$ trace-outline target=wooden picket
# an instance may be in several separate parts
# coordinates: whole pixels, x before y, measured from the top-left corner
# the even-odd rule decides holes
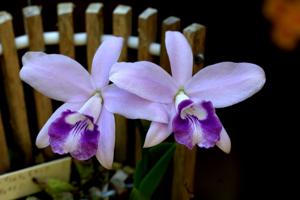
[[[18,147],[17,149],[20,154],[20,159],[23,159],[25,163],[29,164],[32,160],[32,147],[27,116],[25,103],[24,94],[21,81],[19,77],[19,69],[20,65],[15,44],[15,38],[12,23],[12,17],[9,13],[5,12],[0,12],[0,41],[2,45],[3,57],[3,64],[1,67],[3,76],[3,80],[5,88],[6,97],[8,101],[8,108],[10,116],[9,121],[11,125],[12,131],[16,144]]]
[[[91,70],[92,62],[94,55],[94,54],[98,47],[101,41],[100,40],[104,30],[103,17],[103,4],[99,3],[91,3],[86,10],[85,16],[87,39],[87,58],[89,71]]]
[[[60,53],[75,59],[75,54],[74,35],[73,18],[73,14],[74,4],[72,3],[59,3],[57,7],[58,20],[59,38],[59,47]]]
[[[177,145],[177,146],[174,158],[174,164],[172,194],[172,200],[190,199],[194,197],[194,183],[196,162],[197,148],[193,148],[191,151],[182,145]],[[195,24],[195,23],[185,28],[183,32],[192,48],[193,54],[197,56],[204,52],[204,45],[205,27],[199,24]],[[194,63],[194,70],[197,66],[198,71],[203,65],[203,63]]]
[[[0,173],[2,173],[8,170],[10,166],[10,162],[8,153],[8,149],[6,141],[6,138],[4,133],[4,129],[2,119],[1,112],[0,115],[0,153],[1,157],[0,162]]]
[[[119,5],[114,9],[113,14],[113,34],[117,36],[120,36],[124,38],[124,43],[122,51],[120,56],[119,61],[125,61],[128,59],[127,40],[130,35],[131,35],[132,27],[132,8],[129,6],[123,5]],[[127,127],[128,122],[125,118],[119,115],[115,115],[116,123],[116,131],[115,160],[120,162],[124,162],[126,159],[128,151],[128,138],[127,134],[128,130],[128,125]]]
[[[40,6],[29,6],[23,9],[25,31],[28,38],[28,43],[20,45],[22,48],[27,47],[33,51],[45,51],[47,44],[57,44],[59,47],[59,52],[70,57],[75,58],[75,46],[80,43],[86,45],[87,68],[90,70],[94,54],[104,36],[104,22],[103,18],[104,6],[102,3],[91,3],[85,11],[85,24],[86,38],[79,42],[74,31],[73,17],[74,5],[71,3],[58,3],[57,8],[58,33],[51,33],[51,41],[49,42],[50,33],[44,33]],[[19,70],[20,65],[16,47],[16,43],[14,33],[12,26],[12,16],[6,12],[0,12],[0,40],[2,48],[0,51],[3,55],[3,64],[1,67],[5,92],[5,97],[8,104],[8,115],[9,119],[4,118],[0,116],[0,152],[1,156],[0,165],[0,173],[8,170],[10,166],[10,160],[8,152],[2,120],[8,120],[10,123],[15,141],[21,154],[24,158],[24,163],[28,164],[32,162],[32,139],[30,138],[29,127],[22,84],[19,78]],[[132,7],[125,5],[119,5],[113,10],[112,17],[112,31],[113,35],[124,37],[124,44],[119,61],[138,60],[144,60],[153,61],[154,56],[159,56],[159,63],[166,71],[170,73],[170,66],[164,42],[165,38],[165,32],[169,30],[175,31],[179,31],[181,26],[181,21],[178,17],[171,16],[162,21],[158,31],[158,10],[151,8],[145,9],[138,17],[137,23],[138,33],[137,37],[132,36]],[[191,151],[186,149],[183,145],[178,145],[175,153],[173,169],[172,194],[172,200],[185,200],[193,198],[194,190],[194,183],[197,148]],[[139,160],[141,156],[140,146],[142,146],[138,129],[139,128],[131,129],[133,133],[129,133],[128,124],[129,122],[123,117],[116,115],[116,141],[115,160],[119,162],[126,162],[129,155],[135,157],[135,161]],[[195,23],[182,30],[191,46],[195,57],[194,69],[194,73],[203,67],[203,60],[205,33],[205,27]],[[41,128],[53,111],[51,100],[37,92],[34,92],[34,98],[35,102],[38,128]],[[128,48],[133,48],[137,49],[137,58],[128,58]],[[129,148],[128,136],[135,137],[135,147]],[[128,152],[128,149],[135,149],[135,152]],[[162,36],[157,40],[158,33]]]

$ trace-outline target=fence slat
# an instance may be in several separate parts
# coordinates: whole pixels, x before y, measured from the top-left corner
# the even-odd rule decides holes
[[[6,12],[0,12],[0,39],[3,49],[3,53],[4,65],[1,66],[3,73],[3,77],[6,95],[8,102],[8,107],[10,119],[12,130],[13,135],[19,150],[19,159],[24,162],[28,164],[32,161],[32,147],[28,124],[27,116],[23,90],[21,81],[19,78],[19,62],[15,45],[15,38],[12,23],[12,18],[10,14]]]
[[[0,162],[0,174],[8,170],[10,166],[10,162],[8,153],[8,149],[6,141],[2,119],[1,112],[0,115],[0,153],[1,157]]]
[[[103,34],[103,30],[104,26],[103,21],[103,4],[101,3],[90,3],[88,7],[85,14],[86,23],[87,43],[87,57],[89,72],[91,69],[92,61],[95,53],[100,43],[100,39]]]
[[[41,7],[37,6],[30,6],[23,8],[23,12],[25,29],[29,39],[29,50],[32,51],[45,51],[45,44],[43,36],[43,27],[41,13]],[[35,90],[34,91],[34,95],[36,111],[38,126],[40,130],[44,125],[51,115],[53,111],[52,104],[51,100]],[[54,155],[51,150],[50,147],[47,148],[43,150],[45,156],[49,158],[53,157]]]
[[[194,55],[196,55],[196,62],[194,62],[193,74],[200,70],[203,66],[203,62],[204,56],[203,58],[205,40],[206,30],[205,26],[195,23],[192,24],[184,29],[184,34],[189,42],[192,48]]]
[[[129,6],[124,5],[120,5],[116,7],[113,12],[113,34],[117,36],[120,36],[124,38],[124,43],[121,55],[119,61],[126,61],[127,59],[127,41],[132,32],[132,8]]]
[[[73,14],[74,4],[72,3],[59,3],[57,7],[58,18],[59,40],[59,47],[60,53],[75,59],[75,51],[74,40],[73,35],[74,37],[73,18]]]
[[[180,19],[176,17],[172,16],[171,16],[167,18],[162,22],[161,31],[161,45],[160,62],[160,66],[162,66],[167,72],[171,73],[170,65],[168,56],[166,51],[165,40],[165,35],[166,31],[176,31],[180,30]]]
[[[45,51],[45,46],[43,36],[43,28],[41,14],[41,8],[37,6],[28,6],[23,9],[23,12],[25,24],[25,29],[27,33],[29,40],[29,50],[32,51]],[[40,93],[36,91],[34,91],[35,104],[36,108],[38,124],[39,129],[41,129],[45,123],[49,118],[51,115],[53,110],[51,100]]]
[[[131,35],[132,29],[132,8],[129,6],[123,5],[119,5],[114,9],[113,14],[113,34],[117,36],[120,36],[124,38],[124,43],[121,55],[120,56],[119,61],[126,61],[127,59],[127,40],[130,35]],[[127,159],[128,139],[128,135],[127,130],[128,121],[123,117],[119,115],[115,115],[116,127],[116,149],[115,160],[119,162],[123,162]]]
[[[157,30],[157,10],[152,8],[147,8],[146,10],[139,15],[138,22],[139,43],[138,50],[138,60],[146,60],[150,61],[152,60],[152,56],[149,51],[150,44],[156,40]]]
[[[186,147],[182,145],[178,145],[175,152],[174,161],[174,167],[172,187],[172,200],[188,200],[194,197],[194,184],[195,170],[196,164],[197,146],[190,150],[186,148]],[[203,29],[204,26],[197,24],[193,24],[184,29],[184,34],[188,40],[193,50],[193,55],[197,54],[200,50],[204,51],[203,44],[204,41],[203,32],[198,30]],[[196,67],[196,65],[193,66]]]

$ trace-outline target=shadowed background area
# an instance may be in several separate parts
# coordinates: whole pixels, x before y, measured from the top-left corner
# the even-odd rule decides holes
[[[104,2],[105,33],[112,33],[111,13],[119,3],[133,6],[133,35],[137,35],[137,16],[148,7],[158,8],[158,19],[159,23],[167,17],[172,15],[181,18],[182,28],[194,22],[205,25],[207,29],[205,48],[205,65],[224,61],[243,62],[251,62],[259,65],[266,71],[267,81],[265,86],[258,94],[239,104],[227,108],[216,110],[232,140],[232,151],[228,156],[216,148],[206,150],[202,149],[198,151],[196,186],[195,187],[196,194],[195,199],[214,200],[257,199],[267,199],[284,193],[285,198],[291,193],[283,191],[283,183],[287,183],[287,179],[292,170],[289,166],[294,166],[293,160],[289,159],[294,152],[292,144],[297,133],[291,130],[294,126],[288,112],[294,109],[292,102],[295,98],[290,90],[295,91],[296,79],[293,78],[300,63],[300,44],[296,49],[289,51],[281,50],[273,44],[270,38],[270,29],[271,25],[263,15],[262,10],[263,1],[227,1],[205,0],[192,1],[186,0],[177,2],[164,0],[108,0]],[[14,18],[13,22],[16,36],[24,35],[23,20],[21,9],[29,4],[24,0],[12,0],[0,3],[0,10],[5,10],[11,13]],[[56,6],[59,1],[55,0],[31,0],[31,5],[43,5],[42,13],[44,21],[44,31],[57,30],[56,23]],[[84,32],[84,12],[88,4],[93,1],[72,0],[76,7],[74,12],[75,32]],[[79,56],[83,49],[77,48],[75,53]],[[1,104],[5,97],[1,96]],[[85,57],[80,61],[85,63]],[[161,193],[166,188],[161,187]]]

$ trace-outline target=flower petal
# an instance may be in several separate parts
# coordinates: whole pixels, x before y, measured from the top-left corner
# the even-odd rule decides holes
[[[201,130],[201,129],[196,121],[190,122],[190,120],[184,119],[181,118],[179,114],[172,120],[172,126],[174,134],[175,139],[177,143],[184,145],[190,149],[191,149],[194,147],[195,143],[195,139],[194,135],[202,135]]]
[[[168,123],[168,114],[164,104],[156,103],[144,99],[137,96],[119,88],[113,84],[106,87],[102,91],[102,95],[104,99],[104,105],[110,112],[119,114],[131,119],[143,119],[151,121],[155,121],[164,123]]]
[[[175,140],[179,143],[184,145],[190,149],[192,149],[196,144],[200,147],[209,148],[215,146],[216,142],[220,140],[220,133],[222,129],[222,125],[219,119],[215,113],[214,107],[211,102],[205,101],[198,103],[193,103],[190,99],[184,100],[178,105],[178,112],[172,121],[172,128],[175,136]]]
[[[91,75],[98,90],[109,83],[109,73],[111,68],[113,64],[117,62],[121,52],[123,43],[123,39],[124,38],[112,36],[103,41],[103,42],[96,52],[92,63]]]
[[[79,110],[83,103],[65,103],[56,110],[51,116],[40,131],[36,139],[36,146],[39,148],[44,148],[48,146],[49,144],[49,139],[48,130],[53,121],[57,119],[62,113],[63,112],[67,110],[71,110],[75,111]]]
[[[248,63],[244,63],[222,62],[207,67],[201,70],[186,84],[185,88],[185,92],[195,101],[200,101],[204,100],[211,101],[216,108],[225,107],[235,104],[242,101],[251,96],[261,89],[265,82],[265,74],[262,68],[254,64]]]
[[[144,61],[139,62],[131,63],[118,63],[113,66],[110,73],[110,80],[116,84],[120,88],[128,91],[148,100],[161,103],[169,103],[173,101],[173,98],[177,91],[177,87],[175,82],[169,74],[156,64],[150,62]]]
[[[209,102],[203,101],[205,102],[201,102],[201,106],[202,106],[206,113],[206,118],[202,120],[200,120],[200,125],[203,132],[203,139],[198,144],[199,147],[209,148],[214,146],[216,143],[216,142],[220,140],[220,136],[222,129],[222,124],[215,112],[215,110],[211,102]]]
[[[99,161],[105,168],[110,169],[112,166],[114,156],[115,138],[115,124],[114,115],[108,111],[107,111],[105,107],[103,107],[102,110],[98,123],[98,124],[100,131],[100,136],[98,145],[98,149],[96,155],[96,156]]]
[[[145,139],[144,146],[145,148],[154,146],[160,143],[166,139],[171,133],[170,128],[169,130],[168,124],[155,122],[152,122],[148,131]]]
[[[183,34],[179,32],[173,31],[167,31],[166,34],[166,48],[169,58],[171,67],[172,75],[177,82],[182,86],[192,77],[193,61],[193,54],[190,46],[187,40]]]
[[[49,127],[49,132],[50,144],[52,149],[55,153],[62,154],[70,153],[72,157],[73,157],[79,160],[85,160],[89,159],[96,154],[98,144],[99,134],[98,126],[93,123],[93,118],[74,111],[67,110],[62,113],[60,117],[55,120]]]
[[[230,153],[231,149],[231,141],[225,129],[224,128],[223,126],[221,133],[220,134],[220,139],[216,144],[220,149],[226,153]]]
[[[94,91],[88,72],[78,63],[70,58],[62,55],[52,54],[47,54],[40,52],[28,52],[22,57],[23,66],[20,72],[21,79],[43,94],[53,99],[65,102],[81,102],[86,100]]]

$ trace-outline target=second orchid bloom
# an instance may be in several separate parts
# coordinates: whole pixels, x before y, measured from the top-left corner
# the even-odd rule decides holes
[[[172,75],[171,76],[159,66],[153,63],[145,61],[132,63],[118,63],[113,66],[110,73],[110,80],[119,87],[150,101],[160,103],[164,105],[163,111],[168,115],[168,121],[163,123],[153,120],[146,137],[144,147],[151,147],[163,141],[173,132],[178,143],[182,144],[191,149],[196,145],[206,148],[212,147],[216,145],[225,152],[229,154],[231,147],[230,139],[215,112],[215,108],[227,107],[242,101],[251,96],[262,88],[265,82],[265,76],[264,72],[259,66],[248,63],[239,63],[225,62],[205,67],[192,77],[193,59],[193,55],[190,47],[184,36],[178,32],[166,32],[166,47],[170,62]]]

